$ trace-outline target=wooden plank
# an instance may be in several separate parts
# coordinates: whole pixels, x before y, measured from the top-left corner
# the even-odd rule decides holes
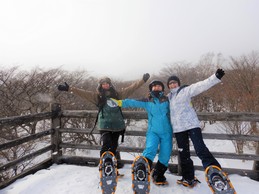
[[[225,153],[227,152],[210,152],[217,158],[235,159],[242,160],[258,160],[259,162],[259,157],[258,155],[246,154],[227,153]],[[77,144],[67,143],[63,143],[59,145],[61,146],[59,147],[66,148],[82,149],[95,150],[100,150],[101,148],[101,146],[97,145],[93,145]],[[136,147],[119,146],[117,150],[123,152],[143,153],[144,148]],[[190,151],[191,155],[192,156],[196,156],[196,154],[194,150]],[[173,150],[172,153],[172,155],[177,155],[177,150]],[[159,153],[159,150],[158,151]]]
[[[209,121],[250,121],[259,122],[259,112],[211,112],[213,113],[207,112],[197,112],[198,117],[200,120]],[[63,111],[62,112],[62,117],[85,118],[83,117],[96,118],[97,113],[97,110],[69,110],[65,110]],[[144,111],[127,111],[123,110],[123,114],[125,119],[137,119],[135,120],[147,119],[147,113]]]
[[[22,116],[16,116],[4,118],[0,118],[0,127],[7,126],[12,126],[21,125],[25,123],[38,121],[48,119],[52,119],[50,118],[54,115],[53,114],[52,112],[45,112],[41,113],[33,114]]]
[[[259,142],[259,136],[253,135],[249,135],[231,134],[223,134],[207,133],[203,133],[203,138],[205,139],[209,139],[228,140],[234,140],[251,141],[255,141]],[[89,134],[91,130],[92,129],[86,128],[80,128],[82,129],[76,128],[63,128],[58,130],[62,133],[76,133]],[[145,137],[146,135],[146,131],[127,131],[126,129],[125,136],[140,136]],[[92,133],[95,134],[99,134],[101,133],[97,130],[96,130]]]
[[[52,145],[50,145],[45,147],[41,149],[39,149],[39,150],[27,155],[12,161],[5,164],[1,166],[0,167],[0,171],[6,170],[14,166],[27,160],[35,158],[35,157],[44,153],[51,150],[52,149]]]
[[[68,148],[83,149],[96,150],[100,150],[101,148],[101,146],[99,145],[91,145],[81,144],[65,143],[61,143],[60,146],[60,148]]]
[[[200,120],[209,121],[250,121],[259,122],[259,112],[197,112],[198,117]]]
[[[207,133],[202,133],[204,139],[209,139],[226,140],[234,140],[251,141],[255,141],[259,142],[259,136],[251,135],[232,134],[223,134]]]
[[[6,149],[25,143],[29,141],[38,139],[45,136],[49,135],[53,132],[52,131],[50,128],[49,130],[40,132],[26,137],[21,138],[11,141],[8,142],[0,145],[0,151]]]
[[[230,159],[245,160],[259,160],[259,155],[245,154],[228,153],[224,152],[211,152],[214,157],[219,158]],[[195,151],[190,151],[191,155],[192,156],[196,156],[196,155]]]
[[[62,133],[73,133],[88,134],[90,133],[92,129],[88,128],[60,128],[62,129],[57,129]],[[145,137],[146,135],[146,131],[127,131],[126,129],[125,136],[141,136]],[[100,131],[96,130],[94,130],[92,134],[100,134]]]
[[[98,112],[96,111],[98,110],[63,110],[61,113],[61,117],[76,118],[96,118]]]
[[[75,133],[84,134],[88,134],[90,133],[92,129],[88,128],[61,128],[56,130],[59,130],[59,132],[64,133]],[[100,134],[100,131],[96,130],[94,130],[92,134]]]
[[[100,158],[88,157],[74,156],[70,156],[64,155],[60,157],[58,161],[59,161],[59,164],[64,164],[62,163],[69,164],[77,165],[88,166],[95,166],[95,167],[99,165],[99,162]]]

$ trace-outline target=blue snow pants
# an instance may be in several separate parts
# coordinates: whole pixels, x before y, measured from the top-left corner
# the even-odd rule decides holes
[[[161,134],[158,134],[150,130],[150,131],[147,132],[146,137],[146,147],[144,151],[143,152],[143,156],[147,158],[152,161],[153,161],[159,148],[158,159],[160,162],[161,163],[167,167],[168,167],[168,164],[172,150],[172,133],[169,132]]]

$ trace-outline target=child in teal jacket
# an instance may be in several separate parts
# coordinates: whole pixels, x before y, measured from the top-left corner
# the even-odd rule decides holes
[[[164,84],[160,81],[155,81],[150,82],[149,89],[149,97],[141,101],[132,99],[118,100],[113,100],[120,106],[124,108],[130,107],[134,107],[143,108],[147,111],[148,115],[148,127],[146,135],[146,146],[143,152],[143,156],[149,161],[150,169],[151,169],[152,164],[157,152],[159,146],[160,150],[158,157],[158,161],[155,167],[152,175],[153,181],[157,184],[166,184],[167,182],[164,174],[167,169],[170,157],[172,150],[172,128],[170,123],[169,106],[168,98],[164,94]]]

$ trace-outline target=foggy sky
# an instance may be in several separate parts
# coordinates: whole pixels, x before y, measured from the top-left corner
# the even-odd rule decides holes
[[[66,70],[86,70],[91,74],[97,76],[106,75],[122,79],[134,79],[140,77],[147,72],[151,74],[158,72],[164,65],[178,61],[197,62],[201,56],[209,52],[222,53],[226,58],[230,56],[238,56],[259,50],[259,1],[255,0],[21,0],[0,0],[0,66],[20,66],[25,69],[30,69],[37,66],[46,68],[61,67]]]

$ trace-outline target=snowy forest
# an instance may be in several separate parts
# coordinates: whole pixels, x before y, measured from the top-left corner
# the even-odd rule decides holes
[[[205,79],[214,73],[217,68],[224,68],[226,75],[222,78],[222,83],[203,93],[193,99],[193,104],[197,112],[259,112],[259,52],[251,52],[250,54],[237,57],[232,57],[225,59],[219,54],[208,53],[201,57],[199,62],[195,64],[184,62],[180,62],[169,64],[165,64],[157,74],[151,76],[147,83],[130,96],[130,98],[142,98],[144,94],[148,94],[148,83],[152,80],[157,79],[163,81],[165,85],[168,77],[172,75],[177,75],[181,80],[181,84],[191,84]],[[49,111],[50,107],[50,103],[58,103],[62,105],[62,109],[67,110],[96,110],[95,105],[80,99],[69,93],[65,94],[57,90],[57,85],[66,82],[70,85],[76,86],[86,90],[95,91],[98,83],[98,77],[91,76],[87,70],[70,72],[62,70],[62,67],[53,69],[41,69],[37,67],[29,71],[22,71],[17,67],[6,68],[1,66],[0,75],[0,94],[1,92],[0,105],[1,109],[0,118],[33,114],[42,112]],[[0,144],[28,135],[34,134],[48,127],[49,123],[43,123],[33,122],[19,127],[4,127],[0,126]],[[259,135],[258,125],[254,122],[245,123],[243,122],[224,122],[226,133],[232,134]],[[24,147],[19,147],[6,151],[0,151],[0,166],[5,161],[11,161],[20,157],[34,148],[30,145],[24,145]],[[94,120],[90,122],[85,120],[74,119],[70,119],[64,122],[64,123],[76,128],[77,126],[90,128],[94,125]],[[129,81],[118,80],[111,77],[114,86],[119,89],[127,86],[135,80]],[[235,141],[233,143],[235,147],[236,153],[243,153],[243,149],[247,142]],[[73,137],[73,141],[85,141],[83,136],[78,135]],[[12,175],[5,174],[0,177],[2,181]],[[251,144],[252,149],[256,148],[257,144]],[[93,144],[98,144],[97,140],[91,140]],[[25,169],[27,164],[20,168]],[[14,168],[12,173],[16,173]],[[166,94],[168,90],[166,87]]]

